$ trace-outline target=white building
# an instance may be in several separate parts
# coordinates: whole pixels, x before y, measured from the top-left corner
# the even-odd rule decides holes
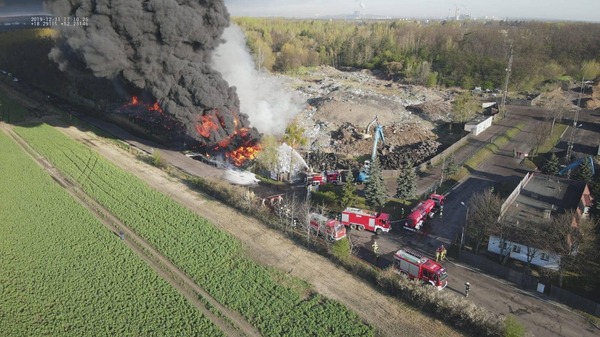
[[[489,238],[488,247],[488,251],[499,255],[504,254],[508,254],[508,257],[523,262],[527,262],[529,253],[533,255],[533,257],[530,264],[537,266],[550,269],[557,270],[560,262],[560,256],[552,252],[543,250],[506,240],[502,240],[498,237],[492,235]]]
[[[534,223],[547,223],[554,217],[569,210],[577,210],[571,226],[577,226],[579,219],[587,217],[592,201],[588,186],[583,182],[558,177],[539,174],[528,173],[501,207],[501,220],[507,229],[503,237],[497,233],[489,236],[488,251],[497,254],[507,256],[516,260],[527,262],[528,256],[532,255],[531,264],[550,269],[558,269],[561,257],[549,249],[542,249],[538,247],[530,247],[513,238],[509,229]],[[570,240],[566,236],[564,240]]]
[[[480,115],[475,118],[469,122],[465,124],[464,129],[466,131],[471,133],[475,136],[476,136],[491,126],[493,121],[493,116],[486,116]]]

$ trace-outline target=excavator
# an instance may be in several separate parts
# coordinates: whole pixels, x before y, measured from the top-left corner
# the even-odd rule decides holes
[[[558,176],[563,176],[567,175],[570,171],[574,170],[579,166],[585,162],[583,161],[589,161],[589,163],[591,170],[593,176],[595,173],[594,161],[592,157],[591,156],[587,156],[577,160],[571,163],[559,171]]]
[[[374,135],[373,147],[372,149],[371,160],[366,160],[359,173],[357,180],[358,183],[363,183],[369,180],[369,176],[370,166],[371,162],[375,160],[377,153],[377,147],[380,140],[385,144],[385,138],[383,132],[383,127],[379,122],[377,115],[373,121],[369,123],[366,129],[364,134],[361,135],[363,139],[368,139],[372,137],[370,133],[370,128],[375,124]]]

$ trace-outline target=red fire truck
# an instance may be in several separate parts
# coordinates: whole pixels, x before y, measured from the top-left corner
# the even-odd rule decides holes
[[[334,170],[330,170],[328,171],[324,171],[321,173],[308,173],[306,179],[306,186],[311,185],[315,186],[320,185],[327,183],[336,184],[342,184],[342,176],[340,171]]]
[[[306,185],[308,186],[313,185],[311,186],[316,186],[321,185],[325,183],[325,177],[320,173],[308,173],[306,179]]]
[[[328,171],[324,171],[324,175],[326,178],[326,182],[328,183],[335,184],[337,185],[342,183],[342,176],[340,171],[334,170],[330,170]]]
[[[417,231],[421,228],[424,222],[428,218],[432,218],[438,210],[440,210],[443,205],[444,199],[444,195],[435,194],[431,194],[427,200],[420,202],[417,206],[413,208],[411,212],[406,218],[404,225],[406,229]]]
[[[346,230],[345,226],[338,221],[333,219],[329,219],[321,214],[315,213],[310,213],[309,217],[310,221],[311,231],[316,234],[325,236],[329,241],[336,241],[341,239],[346,236]]]
[[[448,276],[445,269],[441,264],[410,250],[403,250],[401,249],[396,252],[394,256],[394,269],[399,273],[407,276],[412,279],[418,279],[426,283],[435,287],[440,290],[446,287],[448,282]]]
[[[380,235],[383,232],[389,232],[391,229],[390,218],[389,214],[383,213],[379,213],[367,210],[362,210],[357,208],[349,207],[341,213],[341,223],[353,229],[363,230],[366,229]]]

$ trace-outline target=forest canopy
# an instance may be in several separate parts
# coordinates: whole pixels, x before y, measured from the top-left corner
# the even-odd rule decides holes
[[[531,90],[549,82],[560,82],[580,79],[582,63],[589,61],[600,61],[600,24],[589,23],[539,22],[521,22],[433,21],[429,22],[389,21],[300,20],[260,18],[235,18],[234,22],[244,30],[251,50],[259,67],[276,72],[286,72],[296,70],[301,67],[328,65],[338,68],[349,67],[379,70],[385,77],[410,83],[432,86],[459,86],[469,90],[476,86],[485,89],[501,88],[504,82],[509,55],[512,46],[514,57],[511,78],[511,88],[519,90]]]

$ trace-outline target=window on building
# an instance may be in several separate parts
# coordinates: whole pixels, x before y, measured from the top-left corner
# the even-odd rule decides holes
[[[513,245],[512,250],[515,253],[520,253],[521,251],[521,247],[517,245]]]
[[[545,261],[549,261],[550,257],[549,255],[545,253],[541,253],[540,258],[541,260]]]

